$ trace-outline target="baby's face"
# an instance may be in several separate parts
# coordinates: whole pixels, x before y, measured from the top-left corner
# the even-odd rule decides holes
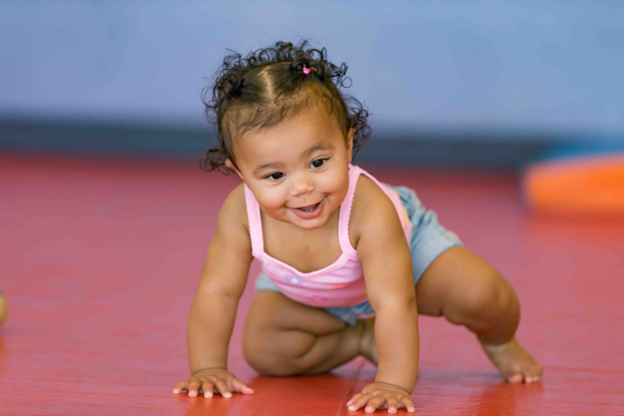
[[[271,128],[247,133],[237,139],[234,151],[237,159],[238,173],[253,193],[262,211],[273,218],[307,230],[321,227],[339,207],[348,190],[348,166],[351,161],[353,132],[346,141],[334,117],[321,110],[312,109],[295,118],[289,119]]]

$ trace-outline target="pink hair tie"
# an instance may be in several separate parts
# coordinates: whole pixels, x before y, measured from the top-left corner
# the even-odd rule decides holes
[[[308,74],[310,73],[310,69],[305,67],[305,64],[303,67],[303,73],[307,75]]]

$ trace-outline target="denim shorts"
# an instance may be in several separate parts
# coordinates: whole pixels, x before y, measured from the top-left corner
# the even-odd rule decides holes
[[[410,246],[412,256],[414,285],[416,285],[426,269],[438,256],[451,247],[463,245],[457,235],[441,226],[438,222],[436,213],[431,210],[426,210],[412,189],[404,187],[396,187],[384,184],[397,192],[406,211],[413,225]],[[374,311],[369,301],[354,306],[334,308],[321,308],[339,318],[352,327],[360,317],[374,316]],[[280,291],[277,287],[262,271],[256,281],[256,290],[267,290]]]

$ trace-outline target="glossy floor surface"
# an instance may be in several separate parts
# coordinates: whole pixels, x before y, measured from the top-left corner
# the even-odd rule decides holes
[[[187,376],[185,333],[189,308],[221,201],[238,180],[201,172],[193,163],[152,160],[106,159],[0,154],[0,288],[10,304],[10,316],[0,331],[0,415],[340,415],[365,413],[346,411],[344,401],[374,377],[374,368],[361,357],[329,374],[311,377],[261,378],[244,361],[241,350],[241,329],[254,292],[249,285],[243,298],[230,349],[230,368],[257,391],[253,396],[207,399],[172,395],[172,387]],[[624,415],[624,222],[577,222],[531,217],[523,210],[515,179],[511,174],[430,171],[368,167],[381,181],[413,187],[427,206],[437,211],[441,222],[460,236],[467,246],[495,265],[515,287],[522,304],[522,320],[517,337],[544,366],[543,382],[531,385],[510,385],[503,382],[470,333],[439,318],[421,317],[421,375],[412,396],[420,415],[503,415],[572,414]],[[254,263],[250,285],[259,269]]]

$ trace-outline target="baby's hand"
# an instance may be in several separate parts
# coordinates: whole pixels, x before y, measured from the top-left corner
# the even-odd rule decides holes
[[[178,383],[173,390],[173,394],[181,394],[184,390],[188,391],[188,397],[196,397],[202,389],[205,398],[212,398],[215,390],[226,398],[232,397],[232,392],[247,394],[253,394],[255,391],[239,380],[231,373],[225,369],[221,368],[209,368],[198,371],[192,375],[189,380]]]
[[[361,393],[355,394],[347,403],[348,410],[353,411],[365,406],[365,413],[373,413],[376,409],[381,407],[387,403],[388,413],[397,413],[399,408],[404,408],[411,412],[415,412],[415,407],[410,398],[410,393],[402,388],[381,382],[375,382],[364,387]]]

